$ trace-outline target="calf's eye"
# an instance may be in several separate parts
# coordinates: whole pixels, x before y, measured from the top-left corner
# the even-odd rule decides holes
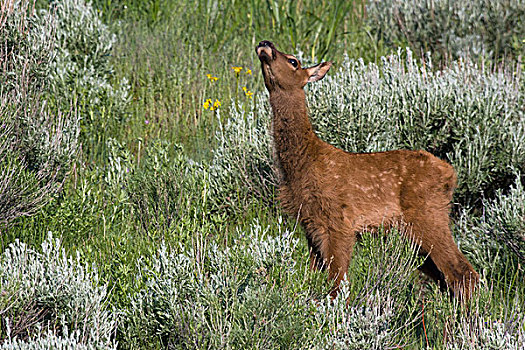
[[[297,60],[293,59],[288,59],[288,62],[295,68],[297,68],[298,64]]]

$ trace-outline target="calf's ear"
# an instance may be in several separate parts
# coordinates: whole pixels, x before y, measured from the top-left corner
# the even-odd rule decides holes
[[[332,66],[332,62],[327,61],[329,62],[324,62],[314,66],[305,69],[307,73],[308,79],[307,78],[307,83],[313,82],[323,79],[326,74],[331,67]]]

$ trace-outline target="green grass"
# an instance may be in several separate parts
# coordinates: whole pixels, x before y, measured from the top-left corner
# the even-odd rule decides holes
[[[119,26],[119,44],[115,51],[115,66],[119,75],[127,77],[131,83],[134,101],[131,119],[126,130],[125,140],[137,144],[137,137],[158,137],[182,142],[195,156],[204,156],[213,138],[216,122],[215,114],[201,108],[205,99],[220,100],[226,112],[231,101],[246,99],[242,87],[259,94],[262,87],[258,61],[254,54],[254,48],[260,40],[267,39],[274,41],[284,52],[302,50],[305,56],[340,61],[344,52],[353,57],[365,57],[366,61],[375,60],[384,52],[359,24],[362,10],[361,2],[331,2],[321,3],[310,1],[295,3],[281,1],[217,2],[196,1],[191,4],[172,2],[166,2],[160,15],[152,22],[150,8],[157,8],[154,2],[149,2],[152,7],[134,6],[130,3],[122,16],[130,19]],[[240,66],[244,68],[238,76],[232,71],[232,66]],[[219,79],[212,83],[206,77],[207,73]],[[111,4],[116,9],[122,9],[123,5]],[[252,70],[251,75],[246,74],[246,69]],[[146,119],[151,124],[144,125]]]

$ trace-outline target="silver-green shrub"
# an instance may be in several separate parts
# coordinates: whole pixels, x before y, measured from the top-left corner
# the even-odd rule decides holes
[[[52,16],[56,22],[56,29],[54,35],[56,46],[55,58],[52,62],[49,81],[52,94],[59,97],[61,103],[74,100],[86,110],[85,118],[84,123],[94,123],[98,121],[93,118],[101,118],[103,114],[112,111],[111,118],[121,118],[129,100],[128,92],[129,88],[126,80],[114,83],[111,81],[113,77],[113,68],[110,60],[113,48],[116,41],[116,35],[103,23],[97,10],[92,7],[90,2],[83,0],[51,1],[50,8],[39,13],[42,18]],[[95,115],[89,115],[87,111],[95,112]]]
[[[364,304],[357,306],[347,306],[347,299],[349,296],[347,283],[343,281],[341,291],[333,305],[325,304],[320,305],[318,311],[327,323],[329,330],[318,349],[335,349],[348,350],[353,349],[358,350],[363,349],[378,350],[395,347],[396,337],[395,313],[397,312],[395,303],[391,298],[387,291],[380,292],[377,289],[374,294],[369,295]]]
[[[474,216],[465,208],[457,220],[457,227],[459,242],[476,265],[488,271],[493,270],[493,266],[504,266],[507,253],[511,252],[521,260],[525,260],[525,193],[522,180],[518,175],[507,193],[499,191],[493,200],[483,199],[482,215]],[[506,251],[502,251],[502,247],[506,247]]]
[[[430,51],[436,54],[441,58],[478,57],[499,59],[510,56],[517,57],[525,53],[525,44],[523,40],[525,36],[525,0],[474,0],[470,1],[452,0],[374,0],[367,3],[367,24],[390,44],[404,45],[408,44],[417,52],[425,52]]]
[[[7,112],[0,117],[1,128],[0,135],[1,139],[0,144],[0,224],[10,223],[19,216],[30,215],[35,212],[50,199],[52,195],[60,189],[66,173],[69,169],[69,163],[77,152],[78,120],[73,114],[51,113],[44,110],[30,110],[23,112],[8,111],[0,107],[0,113]],[[38,108],[35,104],[31,105],[27,104],[28,108]]]
[[[474,317],[462,317],[460,325],[457,326],[456,334],[450,337],[446,347],[447,350],[517,350],[525,348],[525,332],[523,331],[524,323],[523,319],[520,320],[520,325],[509,325],[499,321],[487,321],[488,318],[480,316]]]
[[[60,46],[57,42],[56,34],[61,20],[55,14],[43,12],[37,14],[28,1],[18,0],[11,3],[4,15],[0,30],[0,58],[2,63],[0,95],[2,99],[1,110],[4,124],[14,126],[10,137],[17,139],[12,141],[11,147],[20,150],[28,167],[32,170],[40,170],[49,167],[58,172],[59,179],[63,178],[69,164],[76,153],[80,117],[69,99],[65,109],[57,109],[50,106],[50,94],[56,99],[56,91],[52,91],[52,82],[53,66],[60,56],[57,52]]]
[[[479,349],[488,350],[516,350],[525,348],[525,317],[523,313],[523,305],[520,300],[521,295],[512,300],[508,301],[505,295],[499,295],[486,286],[482,286],[471,302],[468,309],[462,309],[456,302],[452,307],[452,314],[445,324],[447,335],[444,348],[448,350],[475,350]],[[496,301],[496,305],[488,308],[484,303],[485,299]]]
[[[84,125],[94,124],[106,126],[109,122],[100,118],[118,119],[122,117],[129,100],[128,92],[129,88],[126,81],[113,82],[113,68],[110,61],[111,53],[116,37],[101,20],[96,10],[83,0],[52,1],[48,8],[37,11],[31,7],[31,1],[26,0],[13,1],[1,23],[0,39],[3,70],[0,74],[2,79],[2,97],[10,100],[2,104],[15,114],[19,129],[26,134],[23,139],[34,166],[46,162],[50,155],[56,154],[57,149],[50,153],[45,147],[47,138],[44,130],[54,128],[50,120],[59,119],[54,115],[63,114],[60,134],[62,138],[70,137],[75,143],[78,136],[78,124],[80,119]],[[63,157],[59,163],[64,169],[70,162],[70,157]],[[62,147],[69,145],[64,141]]]
[[[3,1],[0,22],[0,108],[1,133],[4,142],[0,143],[0,173],[4,175],[0,184],[0,223],[8,223],[20,216],[32,214],[48,200],[61,186],[78,150],[81,120],[84,127],[85,140],[96,138],[95,134],[107,128],[108,124],[123,117],[129,99],[127,81],[113,82],[113,69],[110,62],[111,51],[116,38],[106,25],[102,23],[97,12],[83,0],[52,1],[49,8],[38,11],[33,8],[34,2],[26,0]]]
[[[110,346],[99,344],[91,344],[93,343],[86,344],[82,343],[76,333],[73,334],[66,337],[56,335],[50,332],[50,333],[43,336],[44,337],[28,340],[23,340],[15,338],[6,340],[0,347],[1,350],[105,350],[116,349],[116,346]]]
[[[481,220],[480,228],[485,234],[489,234],[497,240],[505,244],[514,253],[525,261],[525,192],[522,181],[517,175],[515,183],[506,194],[499,192],[497,197],[493,200],[484,200],[484,214]]]
[[[236,210],[243,210],[254,198],[270,203],[274,197],[274,192],[277,181],[275,169],[272,159],[271,140],[269,126],[270,112],[267,101],[267,95],[259,96],[253,101],[243,104],[234,105],[225,122],[220,122],[219,129],[216,134],[217,146],[213,151],[213,158],[209,167],[210,199],[214,208]]]
[[[505,254],[504,247],[489,233],[480,228],[480,219],[476,209],[462,208],[457,218],[454,222],[454,228],[453,233],[460,249],[466,256],[473,266],[475,266],[481,274],[485,271],[493,271],[498,274],[500,270],[495,270],[493,266],[501,267],[505,266],[508,255]]]
[[[305,314],[312,314],[314,306],[310,303],[311,287],[303,288],[297,286],[306,280],[304,269],[298,269],[292,255],[299,241],[285,231],[274,237],[270,236],[266,229],[255,223],[248,232],[239,232],[237,240],[226,248],[196,233],[191,249],[162,247],[148,265],[145,261],[141,262],[138,282],[144,285],[143,289],[133,297],[127,317],[127,323],[122,332],[129,346],[141,348],[156,346],[172,348],[297,348],[309,341],[308,329],[312,327],[313,319],[305,318]]]
[[[76,110],[58,110],[51,108],[48,102],[49,80],[55,55],[56,43],[53,34],[56,30],[56,19],[50,15],[37,16],[31,8],[29,1],[7,2],[0,23],[0,110],[0,173],[3,177],[0,181],[0,223],[8,223],[20,216],[32,214],[48,200],[60,187],[78,147],[79,123],[80,118]]]
[[[17,240],[6,248],[0,258],[0,312],[1,318],[0,339],[21,339],[34,338],[47,329],[51,330],[57,335],[74,334],[80,344],[98,344],[111,346],[116,326],[115,315],[107,309],[107,291],[105,286],[101,285],[97,270],[83,265],[78,254],[75,258],[67,256],[59,240],[53,238],[50,233],[42,245],[42,252],[38,252]]]

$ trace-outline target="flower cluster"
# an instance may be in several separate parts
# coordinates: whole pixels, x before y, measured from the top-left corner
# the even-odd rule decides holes
[[[252,97],[254,93],[248,90],[247,87],[244,87],[242,88],[246,96],[246,97],[251,98],[252,98]]]
[[[210,74],[206,74],[207,78],[211,81],[209,82],[214,82],[218,80],[218,77],[213,76]]]
[[[241,83],[241,72],[244,71],[245,75],[252,75],[252,70],[248,68],[240,66],[233,66],[231,67],[235,74],[236,78],[237,85],[235,89],[235,97],[236,101],[238,96],[237,92],[240,86],[244,85],[244,83]],[[215,103],[210,97],[204,101],[203,105],[204,109],[208,110],[208,109],[212,111],[217,109],[221,106],[221,102],[217,99],[215,99]],[[243,86],[242,89],[244,93],[245,97],[252,99],[255,92],[250,91],[247,86]],[[206,73],[206,77],[212,84],[220,79],[219,78],[210,73]]]
[[[203,106],[205,109],[209,109],[212,111],[219,108],[221,106],[221,102],[217,99],[216,98],[214,102],[213,103],[211,99],[207,99],[204,103]]]
[[[232,69],[234,70],[235,74],[239,75],[240,73],[244,68],[245,67],[237,66],[233,66]],[[246,68],[245,73],[248,75],[252,75],[252,70],[248,68]]]

